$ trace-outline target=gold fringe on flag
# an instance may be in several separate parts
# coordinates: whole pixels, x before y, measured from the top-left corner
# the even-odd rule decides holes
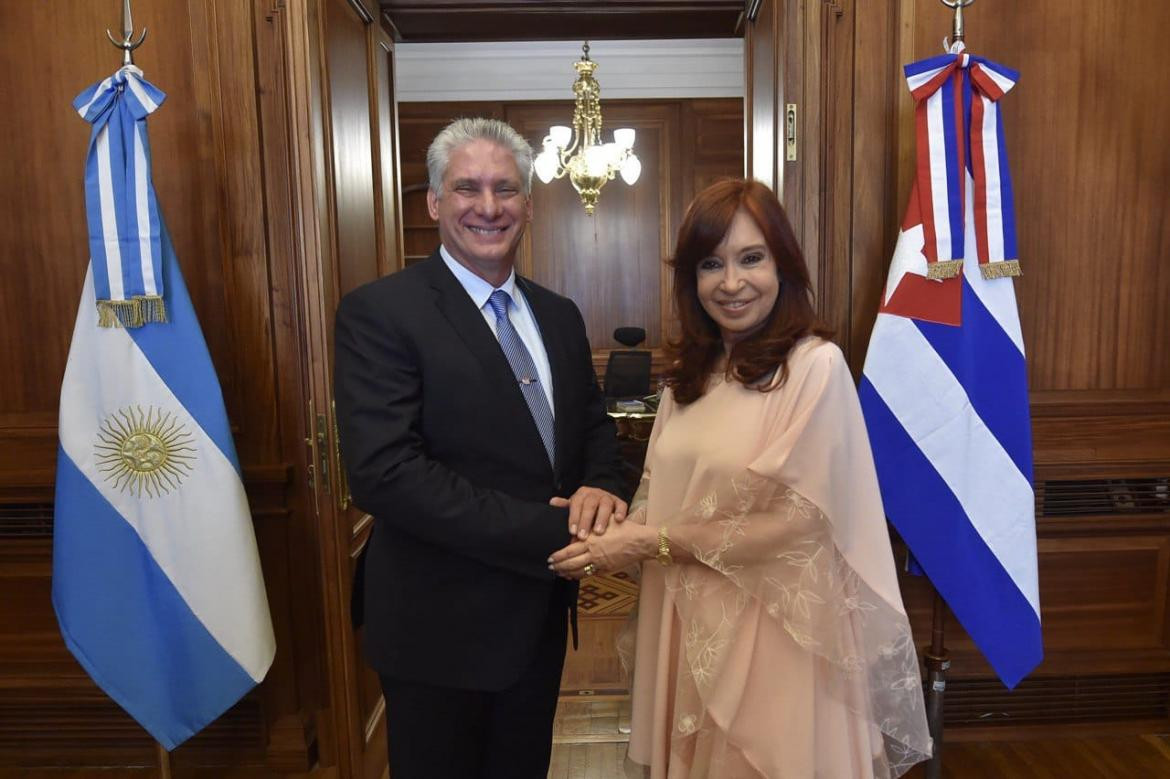
[[[97,300],[97,307],[100,327],[109,328],[136,328],[148,323],[167,323],[165,303],[161,296],[139,296],[129,300]]]
[[[980,268],[983,279],[988,280],[1012,277],[1017,277],[1022,275],[1018,260],[1005,260],[991,263],[982,264]]]
[[[99,326],[108,328],[139,327],[143,324],[141,305],[138,300],[98,300],[97,304],[99,316]]]
[[[961,274],[963,266],[963,259],[955,259],[935,262],[928,265],[927,278],[935,280],[949,279],[957,276]]]
[[[150,295],[152,296],[143,296],[134,298],[136,302],[141,302],[143,323],[164,323],[168,321],[167,316],[164,299],[160,296]]]

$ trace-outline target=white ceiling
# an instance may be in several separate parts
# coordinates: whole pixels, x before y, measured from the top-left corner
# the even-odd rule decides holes
[[[576,76],[572,63],[581,57],[581,43],[570,41],[543,42],[441,43],[398,43],[395,52],[397,98],[404,102],[487,100],[573,100],[571,86]],[[601,88],[602,100],[622,98],[670,98],[743,97],[744,87],[742,38],[707,39],[590,41],[590,56],[598,65],[595,76]]]

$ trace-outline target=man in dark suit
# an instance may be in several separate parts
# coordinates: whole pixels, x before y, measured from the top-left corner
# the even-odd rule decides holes
[[[552,574],[548,557],[569,542],[624,518],[618,447],[594,374],[583,320],[574,303],[514,274],[514,256],[531,213],[532,149],[510,126],[494,120],[461,119],[441,131],[428,150],[428,210],[439,226],[441,247],[426,261],[357,289],[343,298],[337,314],[335,388],[342,447],[354,503],[376,517],[364,564],[365,655],[381,679],[386,698],[391,775],[396,779],[543,778],[547,772],[569,613],[575,606],[577,586]]]

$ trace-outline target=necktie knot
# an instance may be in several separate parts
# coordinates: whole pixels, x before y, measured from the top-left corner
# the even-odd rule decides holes
[[[502,289],[494,290],[489,298],[489,303],[493,310],[498,321],[501,319],[507,319],[508,306],[511,301],[509,294]]]

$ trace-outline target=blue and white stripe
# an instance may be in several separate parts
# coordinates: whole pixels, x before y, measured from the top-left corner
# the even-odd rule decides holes
[[[125,66],[112,76],[86,89],[73,103],[77,111],[92,127],[85,177],[91,258],[94,266],[96,298],[101,301],[126,302],[137,299],[162,297],[160,226],[158,206],[150,173],[150,152],[146,129],[146,117],[158,108],[166,96],[142,77],[142,72],[133,66]]]
[[[962,200],[959,184],[958,156],[957,151],[958,145],[953,118],[955,109],[953,91],[945,88],[935,91],[927,100],[926,111],[929,135],[932,141],[929,146],[931,185],[931,207],[933,211],[938,262],[963,258]]]

